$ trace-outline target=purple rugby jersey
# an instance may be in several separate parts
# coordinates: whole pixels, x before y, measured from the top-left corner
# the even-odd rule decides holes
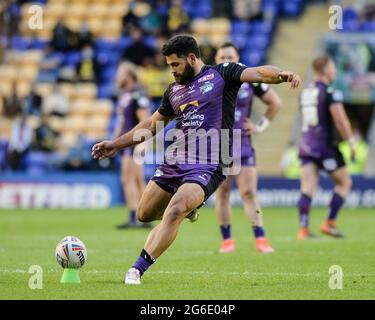
[[[246,67],[244,65],[235,63],[225,63],[215,66],[204,65],[199,74],[195,76],[189,84],[181,85],[175,83],[169,86],[165,93],[159,112],[165,116],[172,116],[176,117],[176,127],[179,131],[172,145],[166,150],[166,162],[171,159],[177,160],[177,165],[183,168],[193,163],[194,165],[215,168],[222,164],[222,160],[220,156],[221,147],[227,147],[230,149],[232,136],[231,131],[233,127],[236,96],[241,85],[240,77],[242,72]],[[200,129],[204,130],[199,140],[204,141],[206,138],[209,143],[207,149],[199,143],[196,136]],[[221,136],[221,129],[228,129],[229,136],[222,141]],[[176,157],[176,147],[180,150],[185,150],[185,152]]]
[[[301,156],[321,157],[328,150],[332,148],[336,148],[338,143],[335,131],[335,126],[330,111],[330,106],[334,103],[341,103],[343,98],[342,93],[325,84],[322,82],[317,81],[312,83],[302,91],[300,99],[300,106],[302,114],[302,129],[303,135],[299,147]]]
[[[143,108],[150,109],[150,101],[140,89],[135,89],[135,90],[121,94],[118,99],[117,108],[117,117],[121,117],[123,120],[123,124],[121,130],[121,134],[126,133],[136,126],[139,122],[136,113],[138,109]],[[133,155],[134,147],[130,147],[123,150],[122,154],[127,156]]]
[[[225,63],[214,66],[204,65],[199,74],[195,76],[189,84],[181,85],[174,83],[169,86],[164,95],[161,105],[158,110],[164,116],[176,118],[176,126],[177,132],[173,143],[167,149],[165,153],[165,160],[156,171],[152,180],[169,193],[174,194],[183,183],[198,183],[204,191],[206,200],[213,193],[225,178],[223,174],[223,165],[228,164],[228,158],[221,157],[221,148],[226,148],[227,152],[223,151],[224,155],[231,156],[232,141],[235,105],[238,91],[242,83],[239,79],[246,66],[239,63]],[[221,129],[227,129],[226,134],[222,136]],[[199,144],[203,142],[209,141],[207,149],[205,143]]]
[[[244,125],[246,118],[250,118],[252,110],[252,106],[253,100],[254,95],[260,98],[269,90],[269,86],[266,84],[260,83],[262,84],[255,83],[251,84],[247,83],[243,83],[239,91],[237,98],[235,113],[235,119],[233,129],[242,129],[241,136],[241,152],[235,150],[233,155],[240,154],[242,158],[252,157],[253,159],[251,162],[255,164],[255,152],[252,145],[251,138],[244,130]]]

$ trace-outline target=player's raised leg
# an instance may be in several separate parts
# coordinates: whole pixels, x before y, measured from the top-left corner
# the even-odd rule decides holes
[[[310,232],[309,225],[309,217],[311,206],[312,199],[316,191],[319,181],[319,171],[317,166],[312,162],[303,163],[301,167],[301,179],[300,177],[301,187],[300,185],[301,194],[298,202],[299,218],[299,229],[297,237],[299,240],[303,240],[307,238],[312,238],[315,236]]]
[[[270,245],[268,240],[265,235],[265,231],[263,225],[263,221],[261,209],[256,197],[257,187],[257,170],[255,166],[242,166],[240,174],[237,177],[237,184],[243,201],[245,213],[252,223],[253,227],[253,231],[256,241],[256,248],[258,252],[265,253],[270,253],[275,251]]]
[[[328,215],[326,221],[322,224],[321,228],[321,232],[328,235],[338,238],[343,237],[343,234],[336,229],[336,222],[337,216],[347,197],[351,189],[352,184],[352,180],[349,174],[346,165],[330,173],[331,178],[332,178],[335,184],[334,192],[330,202]]]
[[[189,212],[190,212],[204,202],[205,194],[201,186],[195,183],[186,183],[180,186],[177,191],[170,200],[168,205],[163,214],[161,223],[152,230],[139,257],[133,266],[126,275],[125,282],[127,284],[140,284],[140,279],[143,274],[155,261],[172,243],[176,239],[180,224]],[[160,213],[156,214],[152,213],[154,209],[161,207],[157,204],[155,208],[150,207],[148,208],[149,212],[144,212],[144,217],[141,212],[138,218],[142,221],[149,221],[153,218],[160,218]]]
[[[220,253],[226,253],[231,252],[235,250],[235,243],[231,236],[231,218],[232,212],[230,204],[230,198],[232,177],[228,176],[226,180],[221,184],[217,190],[216,195],[216,213],[217,219],[220,229],[223,241],[219,250]]]

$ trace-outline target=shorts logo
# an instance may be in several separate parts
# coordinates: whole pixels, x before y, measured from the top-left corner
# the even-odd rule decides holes
[[[156,169],[154,175],[156,177],[164,176],[163,175],[164,173],[159,169]]]
[[[213,73],[211,74],[206,75],[199,79],[198,78],[198,83],[214,79],[214,75],[215,76]]]
[[[203,175],[199,175],[198,177],[205,181],[207,181],[208,176],[206,175],[208,174],[201,174]]]
[[[336,170],[338,165],[337,166],[337,161],[335,159],[331,158],[329,159],[325,159],[323,162],[323,166],[326,170],[331,171]]]
[[[200,87],[200,90],[202,94],[204,94],[212,90],[213,90],[214,86],[214,84],[210,82],[206,82],[203,86]]]
[[[179,109],[181,110],[182,113],[184,110],[187,106],[191,106],[198,107],[199,105],[198,100],[194,100],[194,101],[189,102],[180,106],[179,105]]]

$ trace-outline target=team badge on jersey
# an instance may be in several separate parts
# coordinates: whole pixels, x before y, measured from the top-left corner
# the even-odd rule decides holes
[[[213,90],[214,86],[214,83],[208,82],[206,82],[202,87],[201,85],[200,90],[202,94],[204,94],[212,90]]]

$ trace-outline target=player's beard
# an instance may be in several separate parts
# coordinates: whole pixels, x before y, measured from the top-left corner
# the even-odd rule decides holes
[[[195,73],[195,71],[193,67],[187,62],[184,70],[182,74],[177,76],[175,76],[175,79],[178,84],[182,84],[182,85],[190,83],[194,77]]]

